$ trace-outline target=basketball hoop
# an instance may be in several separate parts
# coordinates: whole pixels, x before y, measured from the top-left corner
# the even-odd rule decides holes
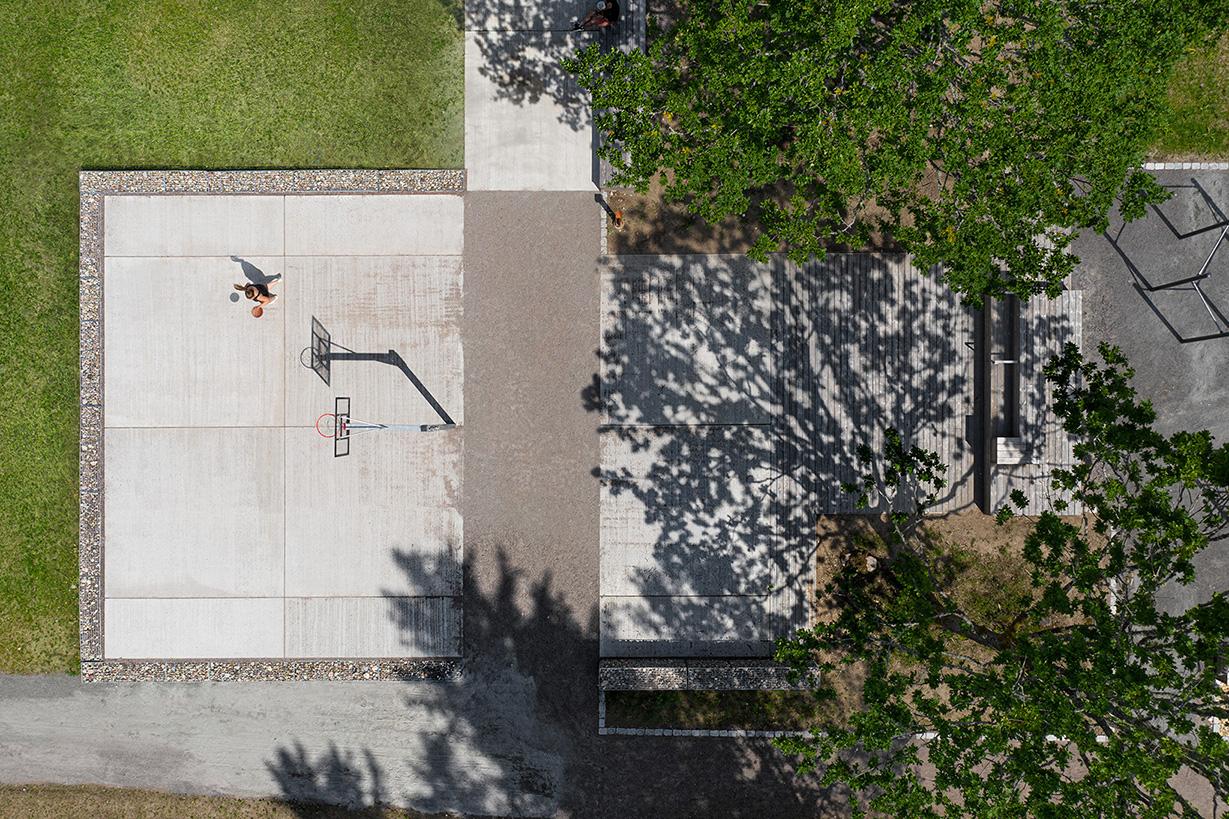
[[[381,423],[355,419],[350,416],[350,397],[335,397],[334,412],[323,413],[316,419],[315,429],[322,438],[334,441],[334,457],[342,457],[349,454],[350,438],[353,433],[399,430],[426,433],[456,428],[456,423],[428,424]]]

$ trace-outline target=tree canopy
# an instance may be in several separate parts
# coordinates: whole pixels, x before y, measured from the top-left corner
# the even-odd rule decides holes
[[[1194,811],[1167,781],[1184,766],[1210,781],[1221,794],[1229,781],[1229,743],[1209,727],[1209,717],[1229,718],[1229,705],[1216,677],[1229,637],[1229,601],[1223,592],[1183,612],[1167,611],[1157,598],[1165,584],[1193,582],[1196,555],[1225,532],[1229,503],[1229,445],[1216,446],[1208,432],[1163,435],[1153,427],[1155,413],[1130,387],[1131,371],[1116,348],[1102,346],[1100,363],[1085,361],[1072,345],[1048,366],[1058,416],[1076,441],[1077,466],[1054,472],[1053,485],[1073,500],[1027,524],[1014,578],[996,570],[987,578],[993,586],[1015,588],[994,611],[958,589],[948,553],[926,532],[925,506],[942,481],[938,458],[891,435],[883,462],[854,487],[864,505],[886,509],[884,538],[865,555],[847,554],[820,596],[827,613],[818,624],[781,643],[777,656],[800,673],[818,671],[820,694],[831,695],[832,682],[853,666],[860,667],[859,708],[804,738],[781,740],[783,749],[801,755],[803,770],[822,768],[827,783],[845,782],[873,809],[895,816],[1166,816]],[[919,497],[925,500],[902,511],[898,497]],[[933,765],[933,776],[922,776],[921,762]]]
[[[1163,112],[1167,82],[1179,56],[1224,28],[1229,11],[1226,0],[1193,0],[1187,3],[1090,0],[678,0],[676,20],[651,35],[647,52],[604,51],[595,43],[565,64],[592,95],[596,128],[605,136],[600,153],[616,167],[615,182],[643,190],[660,174],[666,195],[712,223],[734,215],[759,228],[756,256],[784,248],[799,260],[835,245],[861,247],[875,234],[889,236],[924,265],[941,264],[952,287],[975,303],[985,294],[1057,292],[1075,260],[1067,251],[1073,229],[1102,227],[1115,200],[1131,218],[1165,194],[1139,167]]]

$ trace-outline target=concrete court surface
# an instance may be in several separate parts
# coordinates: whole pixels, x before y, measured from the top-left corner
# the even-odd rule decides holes
[[[439,423],[437,413],[398,368],[376,361],[334,361],[329,386],[301,362],[314,316],[331,332],[334,342],[362,354],[397,351],[457,423],[463,422],[463,358],[461,346],[463,207],[460,195],[157,196],[107,196],[104,209],[105,431],[104,651],[106,659],[155,659],[455,656],[460,650],[462,432],[458,429],[425,434],[389,432],[354,436],[348,458],[334,458],[332,444],[313,429],[319,414],[332,411],[334,395],[351,396],[353,418],[394,423]],[[277,297],[258,321],[231,285],[266,280]]]
[[[1144,280],[1159,284],[1194,275],[1204,263],[1221,233],[1215,226],[1229,222],[1229,172],[1190,170],[1154,172],[1158,180],[1175,195],[1143,218],[1125,225],[1115,215],[1105,236],[1089,232],[1080,236],[1072,249],[1081,259],[1075,275],[1075,287],[1084,291],[1085,351],[1092,352],[1101,340],[1122,347],[1135,373],[1134,384],[1141,398],[1150,400],[1157,412],[1159,428],[1167,433],[1208,429],[1218,443],[1229,442],[1229,337],[1184,343],[1181,339],[1216,332],[1216,326],[1191,288],[1145,293],[1135,286]],[[1229,539],[1212,544],[1196,558],[1197,578],[1193,585],[1171,587],[1168,603],[1176,611],[1209,598],[1214,592],[1229,589]],[[1229,239],[1213,259],[1203,292],[1223,312],[1229,312]]]

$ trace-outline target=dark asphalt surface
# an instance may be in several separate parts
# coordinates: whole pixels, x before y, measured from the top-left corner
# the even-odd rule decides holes
[[[1105,236],[1089,232],[1078,237],[1073,249],[1082,261],[1072,284],[1084,293],[1084,350],[1091,353],[1101,341],[1122,347],[1135,371],[1134,384],[1139,395],[1153,402],[1162,432],[1210,430],[1217,442],[1229,441],[1229,337],[1189,341],[1229,327],[1222,318],[1220,328],[1190,285],[1148,293],[1144,287],[1166,284],[1196,274],[1215,246],[1229,217],[1229,172],[1188,170],[1156,172],[1158,180],[1175,193],[1172,198],[1142,219],[1124,225],[1115,215]],[[1229,540],[1220,540],[1198,556],[1196,583],[1171,587],[1166,604],[1173,610],[1183,609],[1229,587]],[[1229,242],[1227,238],[1207,267],[1210,274],[1201,287],[1213,308],[1229,314]]]

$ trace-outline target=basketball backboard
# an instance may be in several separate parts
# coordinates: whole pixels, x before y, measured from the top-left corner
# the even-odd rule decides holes
[[[331,378],[331,336],[329,332],[316,317],[312,315],[311,323],[310,368],[329,386]]]

